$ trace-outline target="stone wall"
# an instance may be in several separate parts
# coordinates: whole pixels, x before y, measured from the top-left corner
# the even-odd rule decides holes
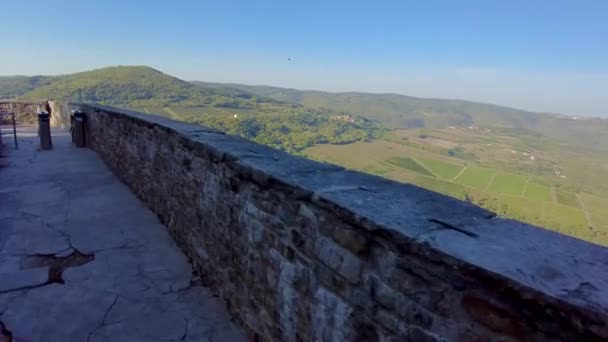
[[[100,106],[80,105],[88,115],[87,128],[88,145],[100,155],[110,168],[156,213],[211,288],[224,299],[238,322],[253,336],[265,341],[417,341],[557,340],[588,341],[608,339],[608,249],[518,222],[502,219],[478,207],[412,186],[300,158],[210,129],[153,116]]]
[[[37,114],[39,109],[42,110],[46,110],[47,101],[26,102],[27,101],[0,101],[0,111],[15,112],[15,119],[18,124],[37,124],[38,120]],[[50,123],[52,127],[62,128],[65,129],[70,127],[70,104],[66,102],[56,101],[48,101],[48,104],[51,110]],[[0,117],[0,124],[5,125],[12,125],[12,116]]]
[[[33,124],[37,123],[37,116],[38,108],[44,109],[46,101],[34,102],[5,101],[4,102],[0,101],[0,111],[6,111],[15,113],[15,119],[17,123],[22,124]],[[0,124],[5,125],[12,124],[12,116],[0,116]]]
[[[70,104],[66,102],[54,101],[48,101],[51,108],[51,113],[50,122],[51,126],[59,128],[66,129],[70,128],[71,124],[70,120],[71,108]]]

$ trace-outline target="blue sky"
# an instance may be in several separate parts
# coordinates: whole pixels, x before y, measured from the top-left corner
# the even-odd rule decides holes
[[[184,79],[271,85],[334,91],[348,90],[401,93],[414,96],[469,99],[540,111],[551,111],[571,114],[608,116],[608,0],[589,1],[361,1],[142,1],[4,0],[0,7],[3,14],[0,23],[0,74],[60,74],[112,65],[149,65]]]

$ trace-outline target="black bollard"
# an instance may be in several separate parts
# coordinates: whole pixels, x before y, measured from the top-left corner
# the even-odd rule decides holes
[[[51,135],[50,130],[50,116],[48,112],[42,111],[38,113],[38,118],[39,128],[38,132],[40,139],[40,146],[42,150],[50,150],[52,147]]]
[[[73,141],[77,147],[85,147],[86,143],[85,138],[85,124],[86,116],[84,112],[78,111],[73,111]]]

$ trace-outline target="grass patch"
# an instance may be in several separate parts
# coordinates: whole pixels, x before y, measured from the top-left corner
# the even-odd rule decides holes
[[[166,116],[168,115],[166,111],[161,107],[130,107],[126,109],[130,110],[148,114],[160,115],[161,116]]]
[[[453,164],[438,160],[434,159],[427,159],[417,158],[418,161],[428,169],[429,169],[441,178],[444,179],[449,180],[455,177],[462,170],[463,166]]]
[[[455,180],[456,183],[466,186],[478,189],[484,189],[488,183],[492,176],[492,175],[496,173],[496,170],[492,169],[475,166],[470,166],[457,178]]]
[[[366,166],[360,169],[363,172],[376,175],[383,176],[387,175],[388,173],[392,171],[392,169],[384,167],[383,166],[382,164],[378,164],[376,165],[372,165]]]
[[[419,164],[411,158],[407,157],[393,157],[389,159],[388,158],[387,162],[403,169],[409,170],[426,176],[435,177],[435,176],[425,168]]]
[[[416,176],[413,182],[413,184],[442,194],[457,198],[462,199],[464,198],[465,188],[461,185],[454,183],[441,180],[434,178],[425,177],[421,176]]]
[[[504,203],[508,204],[508,211],[505,216],[538,224],[542,223],[542,202],[528,198],[519,196],[503,195],[499,195],[498,198]]]
[[[521,194],[524,189],[526,182],[526,178],[519,175],[508,173],[498,172],[489,186],[487,190],[489,192],[499,194],[503,194],[516,196]]]
[[[608,234],[608,199],[585,193],[581,193],[580,195],[586,208],[589,212],[592,221],[595,228],[600,230]]]
[[[560,231],[565,229],[573,232],[573,231],[581,229],[588,229],[587,222],[583,212],[579,209],[557,203],[543,202],[545,215],[544,219],[549,225],[560,229]]]
[[[580,208],[580,205],[574,193],[567,192],[559,190],[557,190],[556,193],[557,202],[561,204],[578,208]]]
[[[533,200],[542,201],[551,201],[551,195],[549,186],[531,182],[529,182],[524,194],[525,197]]]

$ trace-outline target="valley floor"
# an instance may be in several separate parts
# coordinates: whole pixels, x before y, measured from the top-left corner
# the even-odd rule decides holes
[[[483,166],[476,162],[467,161],[415,147],[382,140],[377,140],[370,142],[361,142],[345,145],[317,145],[304,151],[311,158],[344,166],[353,169],[416,185],[464,200],[469,200],[502,216],[520,220],[603,245],[608,245],[608,203],[608,199],[584,192],[573,192],[567,191],[548,182],[542,177],[531,173],[507,171],[493,167]]]

